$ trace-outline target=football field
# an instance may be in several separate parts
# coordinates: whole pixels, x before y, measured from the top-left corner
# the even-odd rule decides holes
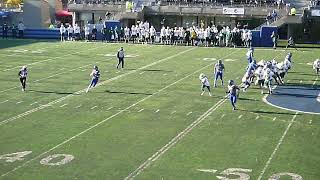
[[[232,180],[320,180],[320,112],[320,79],[315,74],[312,68],[313,61],[320,56],[320,49],[308,48],[296,50],[290,49],[293,54],[293,67],[285,78],[286,86],[274,87],[275,95],[261,94],[257,86],[253,85],[245,92],[241,92],[237,104],[238,110],[234,111],[226,95],[227,81],[232,79],[239,85],[247,67],[246,48],[207,48],[175,46],[89,43],[24,40],[0,40],[0,179],[11,180],[108,180],[133,179],[156,180],[205,180],[209,179]],[[219,82],[217,88],[212,88],[212,98],[206,93],[201,97],[199,74],[205,73],[213,85],[213,66],[220,58],[226,66],[224,87]],[[271,49],[255,48],[255,57],[258,61],[262,59],[283,61],[289,51],[281,48],[275,50]],[[96,88],[85,94],[93,65],[98,65],[102,76]],[[26,92],[21,91],[18,72],[22,65],[27,65],[29,73]],[[117,63],[116,52],[123,45],[126,54],[124,71],[115,69]]]

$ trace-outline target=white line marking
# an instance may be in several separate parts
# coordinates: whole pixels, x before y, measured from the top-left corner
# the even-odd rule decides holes
[[[186,114],[188,115],[186,116],[188,116],[193,113],[191,112],[190,112]]]
[[[166,73],[162,75],[164,76],[168,75],[166,74]]]
[[[118,116],[120,114],[125,111],[150,98],[157,94],[158,94],[172,86],[192,76],[197,73],[198,73],[207,68],[212,66],[215,63],[212,63],[200,69],[182,78],[159,90],[151,95],[148,96],[129,106],[123,110],[114,114],[107,118],[101,121],[79,133],[73,136],[57,145],[33,158],[27,161],[11,170],[10,170],[0,176],[2,177],[6,176],[11,173],[16,171],[25,166],[31,162],[52,151],[67,143],[91,130],[99,126],[105,122],[108,121],[114,117]],[[221,102],[220,106],[221,105],[227,100],[225,99],[223,99],[217,102],[217,104]],[[226,56],[227,57],[241,50],[241,49],[236,50],[238,51],[234,51]],[[151,65],[147,65],[148,68]],[[134,70],[135,72],[139,70]],[[219,106],[217,105],[217,109]],[[214,108],[212,112],[215,110]],[[193,124],[192,122],[191,126]]]
[[[278,117],[274,117],[272,121],[275,121],[277,118]]]
[[[63,107],[67,105],[68,104],[64,104],[59,107]]]
[[[140,109],[138,112],[142,112],[144,109]]]
[[[173,55],[159,60],[144,66],[134,70],[128,71],[128,72],[115,77],[109,79],[97,84],[96,88],[105,84],[116,80],[121,78],[132,74],[139,71],[150,67],[160,63],[163,62],[167,61],[173,58],[190,51],[196,49],[195,47],[188,49],[179,53]],[[20,114],[0,122],[0,126],[8,123],[9,122],[10,122],[28,115],[32,113],[36,112],[43,109],[47,107],[43,105],[36,108],[32,109]],[[86,87],[85,89],[83,89],[68,95],[47,103],[47,105],[53,105],[61,102],[78,94],[80,94],[86,91]]]
[[[316,99],[319,103],[320,101],[320,94],[319,92],[317,99]]]
[[[151,163],[155,162],[158,159],[166,152],[177,143],[185,136],[189,133],[204,120],[210,115],[226,101],[228,99],[222,99],[219,101],[214,105],[210,108],[196,120],[190,124],[187,128],[182,131],[176,136],[172,139],[165,145],[161,148],[155,153],[145,161],[137,168],[128,175],[125,179],[125,180],[129,180],[133,179],[151,165]]]
[[[28,66],[29,66],[45,62],[51,61],[55,59],[63,58],[64,57],[69,56],[80,53],[81,52],[85,52],[93,50],[100,48],[101,47],[94,47],[96,48],[86,49],[77,53],[66,54],[62,56],[55,57],[44,60],[42,60],[28,64],[25,65]],[[21,68],[22,65],[21,65],[11,68],[2,70],[0,70],[4,72],[6,71],[15,70],[13,69]]]
[[[255,120],[258,120],[260,117],[261,116],[256,116]]]
[[[309,124],[312,124],[312,120],[311,121],[310,119]]]
[[[295,113],[295,114],[288,125],[283,134],[279,140],[277,145],[276,146],[274,150],[270,156],[264,167],[259,176],[257,180],[261,180],[265,172],[269,166],[276,153],[283,141],[287,133],[292,125],[295,121],[294,120],[296,119],[298,112]]]
[[[79,105],[75,107],[77,109],[81,107],[83,105]]]
[[[303,83],[302,79],[301,81],[300,79],[300,83]]]
[[[107,110],[111,110],[113,107],[109,107]]]
[[[226,114],[222,114],[221,118],[219,119],[222,119],[225,115]]]
[[[315,85],[317,81],[319,76],[317,76],[317,77],[313,83],[313,87]]]
[[[91,106],[91,110],[95,109],[96,107],[97,109],[97,106],[93,106],[92,108]]]
[[[19,104],[23,102],[24,101],[20,101],[15,104]]]
[[[161,110],[159,109],[158,109],[154,112],[157,113]]]
[[[240,115],[239,114],[238,119],[241,119],[243,116],[244,115]]]
[[[197,171],[210,173],[214,173],[213,174],[217,172],[217,170],[211,169],[197,169]]]
[[[8,102],[10,100],[5,100],[1,102],[0,103],[1,104]]]
[[[175,110],[170,113],[173,114],[177,112]]]
[[[145,71],[143,71],[139,73],[140,75],[145,73]]]

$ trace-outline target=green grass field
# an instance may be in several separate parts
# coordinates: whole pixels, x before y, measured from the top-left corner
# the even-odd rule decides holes
[[[200,97],[200,83],[198,77],[202,72],[210,76],[211,83],[213,83],[212,70],[216,59],[222,59],[226,65],[225,81],[233,79],[239,84],[247,64],[245,54],[247,49],[183,47],[69,42],[64,43],[27,40],[0,41],[0,179],[13,180],[56,180],[60,179],[95,180],[139,179],[153,180],[218,179],[228,180],[232,179],[245,180],[249,179],[268,180],[285,179],[300,180],[320,180],[320,115],[307,114],[279,109],[263,102],[259,89],[254,85],[245,93],[241,92],[237,105],[239,110],[233,112],[229,101],[225,97],[226,87],[214,88],[212,98],[206,94]],[[292,51],[294,63],[293,68],[285,79],[288,84],[319,87],[320,81],[316,77],[309,63],[320,57],[320,49],[301,49],[301,51]],[[257,48],[254,53],[257,60],[264,59],[269,60],[275,57],[282,62],[287,52],[282,49],[274,50]],[[94,64],[100,67],[101,77],[99,86],[88,93],[83,93],[90,80],[89,75]],[[22,92],[17,74],[22,65],[28,65],[29,72],[27,92]],[[119,72],[115,67],[117,61],[114,55],[120,46],[124,46],[127,56],[125,69]]]

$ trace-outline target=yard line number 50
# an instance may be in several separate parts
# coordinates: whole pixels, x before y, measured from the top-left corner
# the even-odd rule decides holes
[[[250,176],[248,173],[252,172],[252,169],[234,168],[229,168],[224,170],[217,176],[217,179],[222,180],[250,180]],[[268,180],[280,180],[281,177],[291,177],[291,180],[303,180],[302,176],[299,175],[294,173],[284,172],[282,173],[277,173],[270,176]],[[213,173],[217,172],[217,170],[211,169],[198,169],[198,171],[204,172]]]

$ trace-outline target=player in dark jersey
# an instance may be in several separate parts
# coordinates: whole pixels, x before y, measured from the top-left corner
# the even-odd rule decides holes
[[[19,72],[18,75],[20,78],[21,85],[22,87],[22,91],[25,91],[26,89],[26,85],[27,77],[28,73],[27,68],[26,66],[23,66]]]
[[[236,111],[236,107],[235,105],[237,101],[238,95],[239,97],[239,92],[240,88],[237,86],[235,84],[233,80],[229,80],[228,85],[228,90],[229,91],[225,92],[229,94],[230,101],[234,111],[235,109]]]
[[[90,88],[94,88],[98,82],[98,81],[100,77],[100,72],[97,66],[94,66],[92,71],[90,75],[91,77],[92,75],[92,78],[90,83],[86,91],[86,93],[88,92]]]

